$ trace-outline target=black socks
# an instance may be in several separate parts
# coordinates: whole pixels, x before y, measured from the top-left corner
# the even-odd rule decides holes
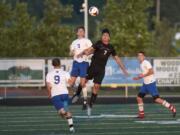
[[[97,96],[97,94],[92,93],[90,101],[90,107],[93,107],[91,106],[95,103]]]

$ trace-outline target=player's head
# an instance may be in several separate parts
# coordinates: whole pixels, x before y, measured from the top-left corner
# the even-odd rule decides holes
[[[139,51],[137,55],[138,59],[140,62],[144,61],[145,57],[145,52],[143,51]]]
[[[85,37],[85,28],[82,26],[80,26],[76,28],[76,33],[78,38],[82,38]]]
[[[102,30],[102,35],[101,39],[104,44],[108,44],[110,40],[110,33],[108,29],[106,28]]]
[[[60,67],[61,66],[60,59],[56,58],[55,57],[52,61],[52,66],[53,64],[54,68]]]

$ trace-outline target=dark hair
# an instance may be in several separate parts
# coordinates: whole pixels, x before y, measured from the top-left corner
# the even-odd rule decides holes
[[[110,31],[106,28],[102,30],[102,34],[106,33],[110,35]]]
[[[76,32],[80,29],[82,29],[84,32],[85,30],[84,26],[79,26],[76,28]]]
[[[145,57],[145,53],[146,52],[142,51],[137,52],[140,53],[144,55]]]
[[[54,58],[52,61],[52,65],[55,67],[56,66],[60,66],[60,64],[61,64],[59,59],[58,58]]]

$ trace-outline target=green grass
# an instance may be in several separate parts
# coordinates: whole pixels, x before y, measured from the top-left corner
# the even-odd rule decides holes
[[[103,118],[74,118],[74,123],[76,131],[75,135],[162,135],[180,135],[180,116],[178,113],[176,118],[172,118],[171,113],[160,105],[152,104],[146,104],[145,107],[146,116],[145,119],[141,120],[131,117],[126,117],[128,115],[133,116],[137,114],[137,104],[120,104],[118,105],[94,105],[93,112],[92,116],[99,116],[103,114],[107,116],[112,115],[115,117],[113,118],[109,117]],[[58,117],[56,111],[53,106],[44,106],[22,107],[4,107],[0,106],[0,135],[69,135],[68,127],[66,121]],[[81,110],[81,106],[71,106],[71,110],[74,116],[86,116],[86,112]],[[177,111],[180,110],[180,104],[175,104],[177,108]],[[155,123],[137,123],[141,121],[149,122],[148,121]],[[167,124],[167,122],[172,122],[171,124]],[[122,118],[121,116],[126,116]]]

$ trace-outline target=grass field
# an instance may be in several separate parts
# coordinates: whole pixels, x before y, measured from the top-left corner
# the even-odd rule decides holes
[[[123,104],[115,105],[95,105],[92,113],[93,113],[91,118],[86,117],[86,112],[82,111],[80,106],[71,106],[71,110],[74,116],[74,122],[76,131],[75,135],[170,135],[168,134],[175,135],[180,135],[180,116],[178,113],[176,118],[172,118],[172,116],[170,112],[164,108],[158,105],[154,104],[146,104],[145,106],[146,118],[142,120],[139,120],[133,117],[137,114],[137,108],[136,104]],[[59,118],[56,113],[55,109],[51,106],[41,106],[21,107],[15,106],[17,107],[10,107],[0,106],[0,135],[68,135],[69,133],[68,127],[66,121]],[[175,104],[177,108],[177,111],[180,110],[180,104]]]

